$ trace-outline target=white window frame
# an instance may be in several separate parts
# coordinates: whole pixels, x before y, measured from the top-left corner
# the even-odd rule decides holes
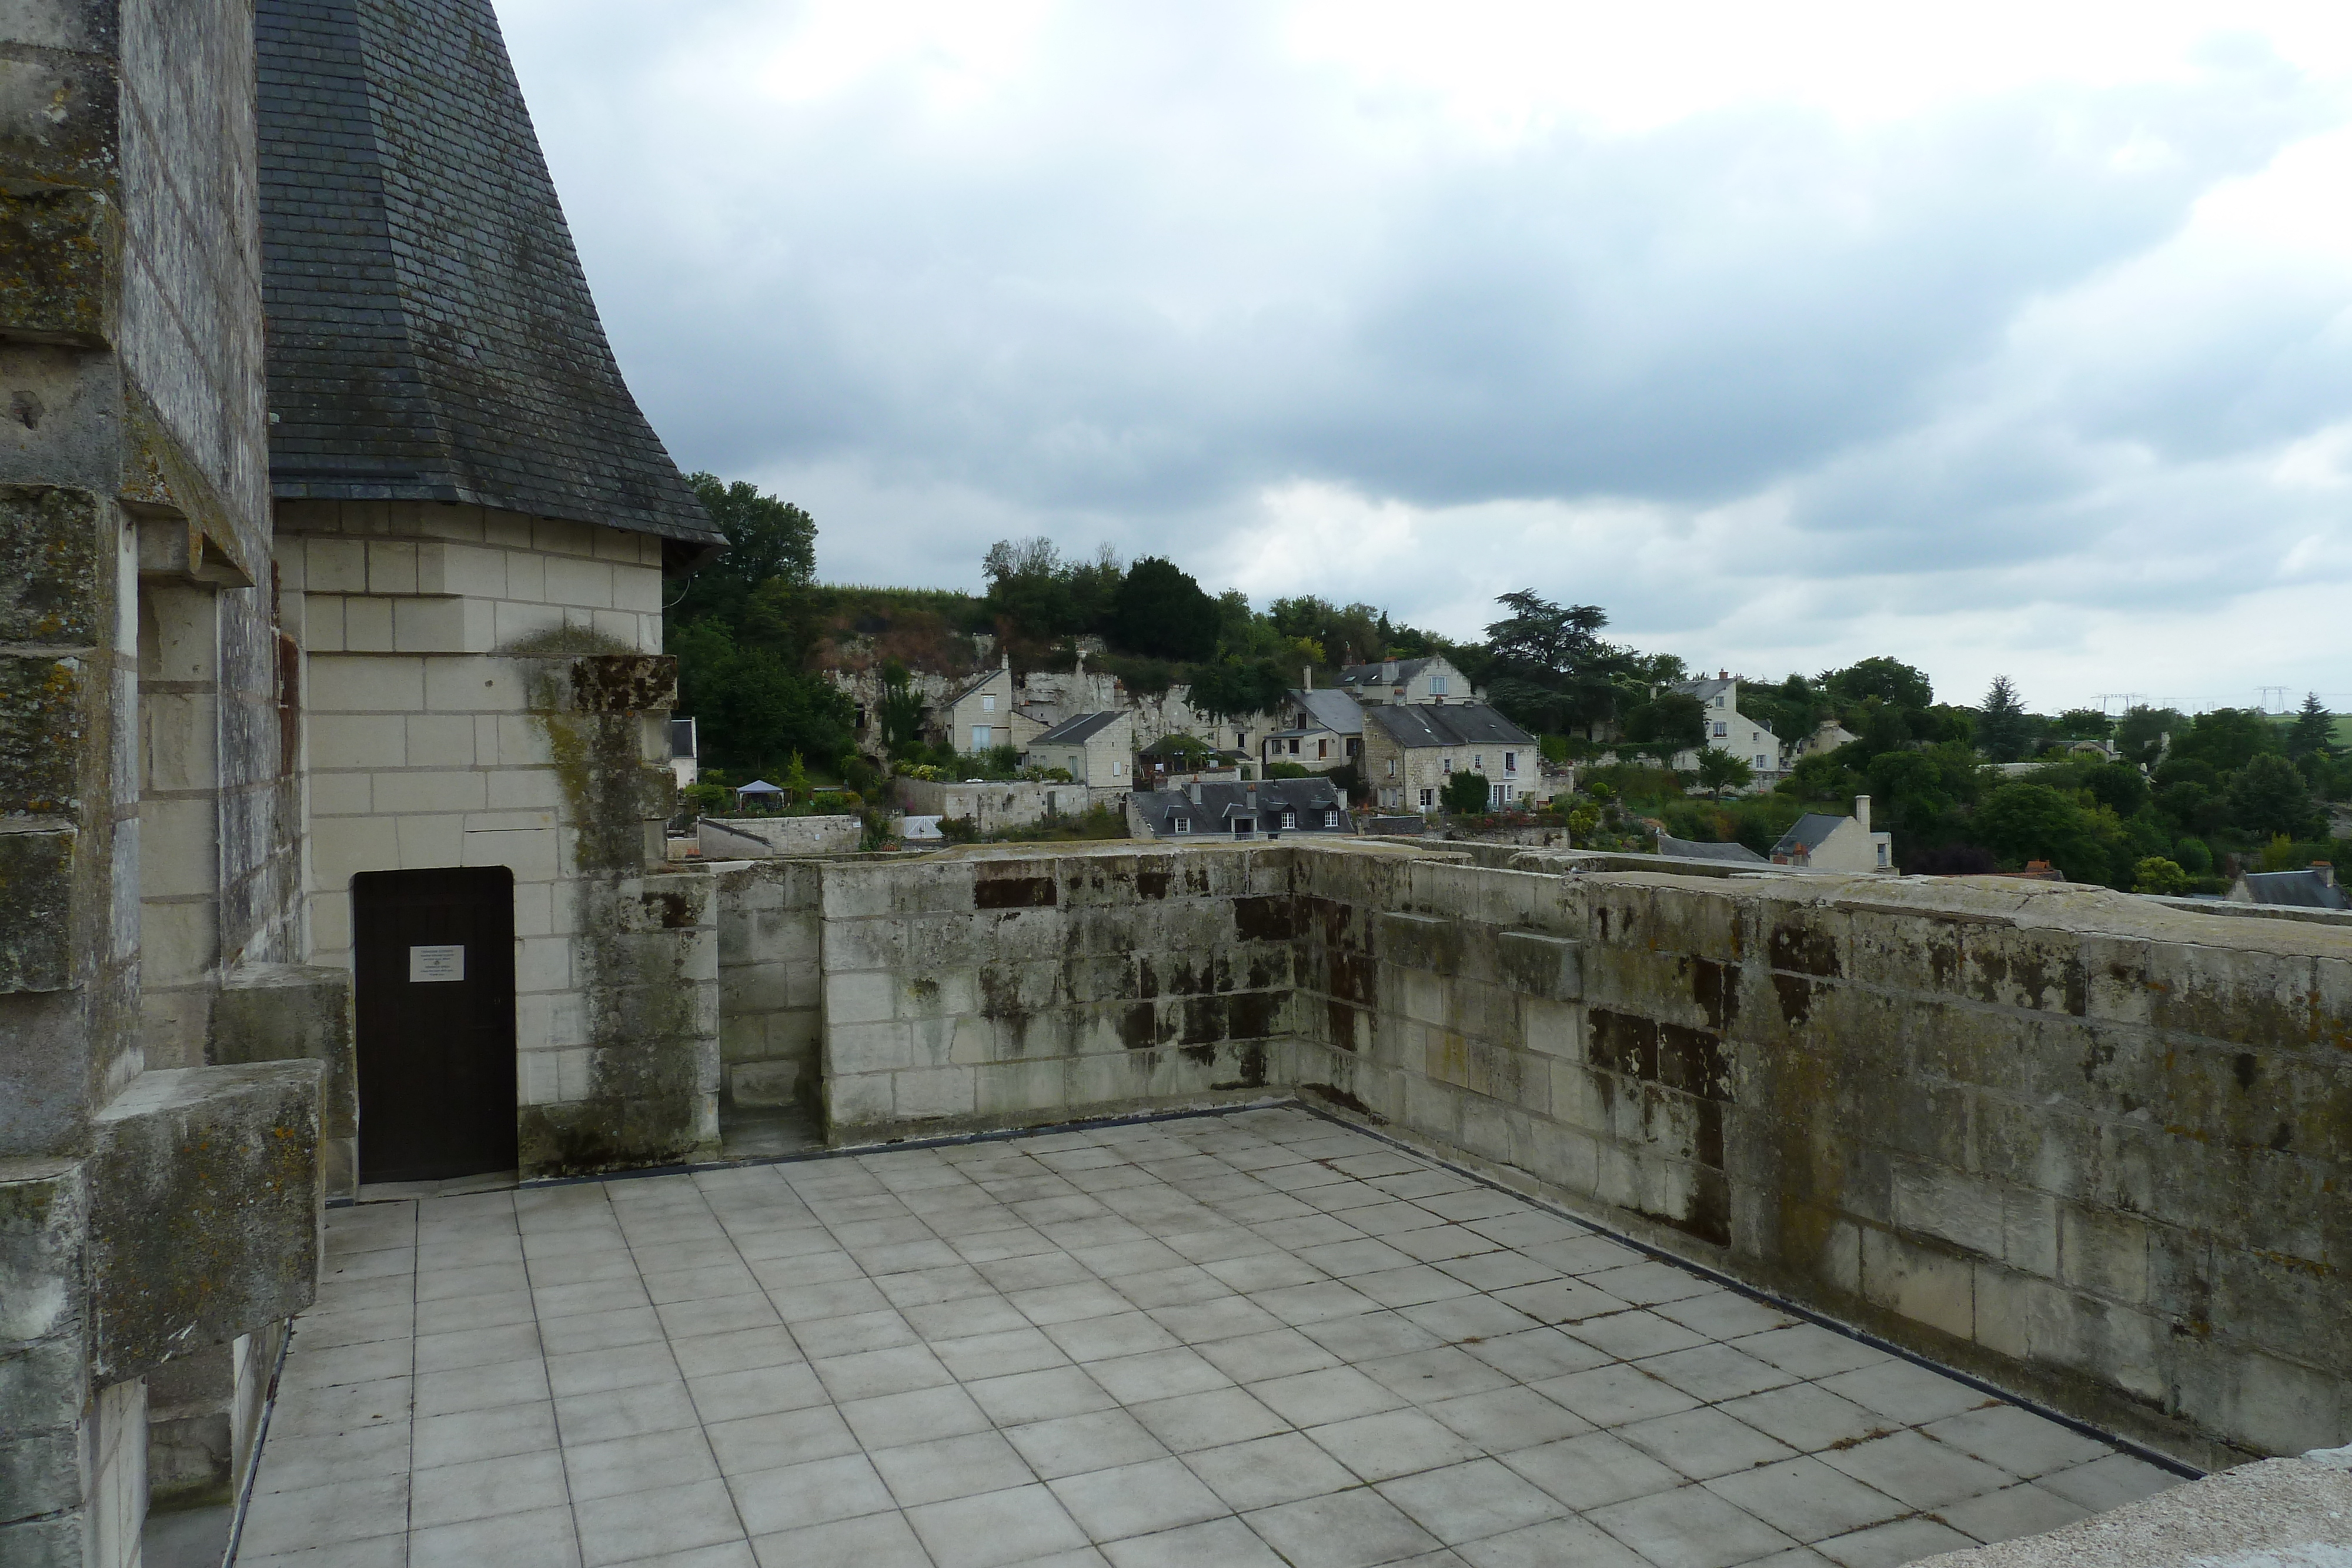
[[[1281,827],[1285,830],[1295,830],[1297,825],[1297,813],[1292,810],[1286,810],[1281,813]]]
[[[1187,816],[1176,816],[1170,819],[1171,835],[1189,835],[1192,831],[1192,820]]]
[[[1424,811],[1435,809],[1435,790],[1431,789],[1422,789],[1421,793],[1422,800],[1421,809]]]
[[[996,696],[992,694],[983,694],[982,700],[982,712],[994,713],[996,705]]]
[[[1336,809],[1326,809],[1323,812],[1322,825],[1326,828],[1335,828],[1338,824],[1338,812]]]
[[[1507,775],[1516,773],[1517,752],[1505,752],[1504,757],[1504,771]]]
[[[1433,675],[1430,678],[1429,688],[1432,695],[1449,695],[1449,678],[1443,675]]]

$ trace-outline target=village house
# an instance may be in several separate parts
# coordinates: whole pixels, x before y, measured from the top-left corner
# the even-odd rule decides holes
[[[1717,677],[1677,684],[1673,690],[1696,698],[1702,706],[1704,726],[1701,745],[1675,753],[1669,765],[1680,772],[1696,769],[1702,750],[1722,749],[1750,766],[1757,784],[1769,783],[1784,772],[1781,742],[1765,722],[1744,716],[1738,708],[1738,681],[1725,671]]]
[[[1292,833],[1345,833],[1353,831],[1344,799],[1327,779],[1314,778],[1242,782],[1194,781],[1182,788],[1137,792],[1130,800],[1129,822],[1152,838],[1222,837],[1241,839]]]
[[[1821,871],[1895,873],[1896,869],[1892,855],[1890,833],[1871,831],[1871,801],[1869,796],[1856,796],[1853,816],[1807,812],[1776,842],[1769,857],[1774,864]]]
[[[1133,715],[1128,710],[1082,714],[1053,726],[1030,741],[1024,754],[1024,764],[1033,768],[1064,769],[1076,780],[1096,791],[1125,789],[1133,787],[1134,745]]]
[[[1382,810],[1431,813],[1440,809],[1440,794],[1447,779],[1457,771],[1477,773],[1487,779],[1489,805],[1497,809],[1526,803],[1526,795],[1540,776],[1537,738],[1487,705],[1465,702],[1443,706],[1374,705],[1364,709],[1364,775]]]
[[[959,752],[972,756],[997,747],[1022,748],[1048,727],[1040,717],[1022,712],[1008,653],[1001,657],[999,665],[967,684],[944,704],[944,726],[946,740]]]
[[[1261,759],[1268,765],[1279,762],[1295,764],[1318,773],[1329,772],[1360,758],[1363,742],[1362,709],[1354,697],[1343,690],[1314,689],[1311,667],[1305,672],[1305,685],[1289,691],[1274,716],[1275,728],[1262,740]]]
[[[1443,655],[1419,657],[1344,666],[1337,678],[1338,688],[1365,706],[1379,705],[1401,706],[1445,705],[1482,701],[1483,695]]]
[[[1797,741],[1789,748],[1788,760],[1790,765],[1808,757],[1827,754],[1859,738],[1834,717],[1822,719],[1811,732]]]

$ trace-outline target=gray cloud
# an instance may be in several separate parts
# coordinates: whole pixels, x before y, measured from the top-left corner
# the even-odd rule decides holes
[[[1727,636],[1727,622],[1657,564],[1672,528],[1768,497],[1772,522],[1709,557],[1773,579],[1904,578],[1902,596],[1949,614],[2000,602],[2037,570],[2074,604],[2164,610],[2271,582],[2286,538],[2342,528],[2337,498],[2257,493],[2261,453],[2352,415],[2344,279],[2305,267],[2252,294],[2133,274],[2179,240],[2200,197],[2342,117],[2342,106],[2255,45],[2218,50],[2179,79],[2108,88],[2045,84],[1865,124],[1771,103],[1720,110],[1635,135],[1567,125],[1500,147],[1450,134],[1332,76],[1283,60],[1249,11],[1155,15],[1085,6],[1058,22],[984,114],[939,112],[899,74],[789,109],[680,92],[681,45],[648,51],[602,0],[554,25],[526,8],[509,25],[565,198],[632,383],[684,463],[790,481],[825,506],[826,557],[859,574],[971,581],[985,538],[1015,530],[1165,547],[1213,577],[1265,530],[1267,490],[1304,481],[1425,510],[1452,538],[1444,564],[1367,568],[1369,587],[1410,616],[1528,581],[1621,605],[1620,624]],[[1654,508],[1638,538],[1590,538],[1552,558],[1458,515],[1490,502],[1573,509],[1612,499]],[[2080,570],[2125,542],[2210,558],[2197,571]],[[1859,606],[1822,604],[1797,638],[1868,618]]]

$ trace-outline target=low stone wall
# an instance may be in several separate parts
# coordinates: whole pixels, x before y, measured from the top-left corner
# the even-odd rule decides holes
[[[902,779],[898,781],[898,801],[908,814],[972,820],[983,834],[1005,828],[1032,826],[1054,813],[1068,816],[1083,815],[1096,802],[1118,806],[1129,791],[1122,789],[1094,789],[1081,783],[1005,782],[974,784],[951,781],[928,781]]]
[[[719,933],[719,1040],[723,1093],[733,1104],[767,1106],[816,1103],[822,1010],[819,961],[821,871],[814,862],[780,862],[723,872],[716,877]]]
[[[1137,853],[1124,849],[1029,857],[965,856],[869,866],[823,867],[824,1080],[829,1128],[836,1141],[861,1142],[913,1132],[1032,1124],[1102,1112],[1255,1096],[1287,1076],[1282,1053],[1293,1031],[1295,936],[1288,852],[1240,849]]]
[[[706,861],[753,860],[856,851],[863,840],[863,822],[856,815],[737,817],[731,819],[704,817],[698,821],[698,853]]]
[[[2304,925],[2191,915],[2105,891],[2018,883],[1541,874],[1454,864],[1384,865],[1305,854],[1299,868],[1311,1040],[1296,1048],[1302,1084],[1611,1213],[1630,1229],[2081,1415],[2210,1462],[2337,1442],[2352,1433],[2352,1326],[2341,1284],[2352,1243],[2352,938]],[[1576,943],[1575,963],[1549,961],[1551,940]]]

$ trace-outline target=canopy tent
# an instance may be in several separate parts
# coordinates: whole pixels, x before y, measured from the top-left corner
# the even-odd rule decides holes
[[[739,799],[749,796],[781,796],[788,793],[781,787],[761,779],[756,779],[746,785],[739,788],[734,791]]]

